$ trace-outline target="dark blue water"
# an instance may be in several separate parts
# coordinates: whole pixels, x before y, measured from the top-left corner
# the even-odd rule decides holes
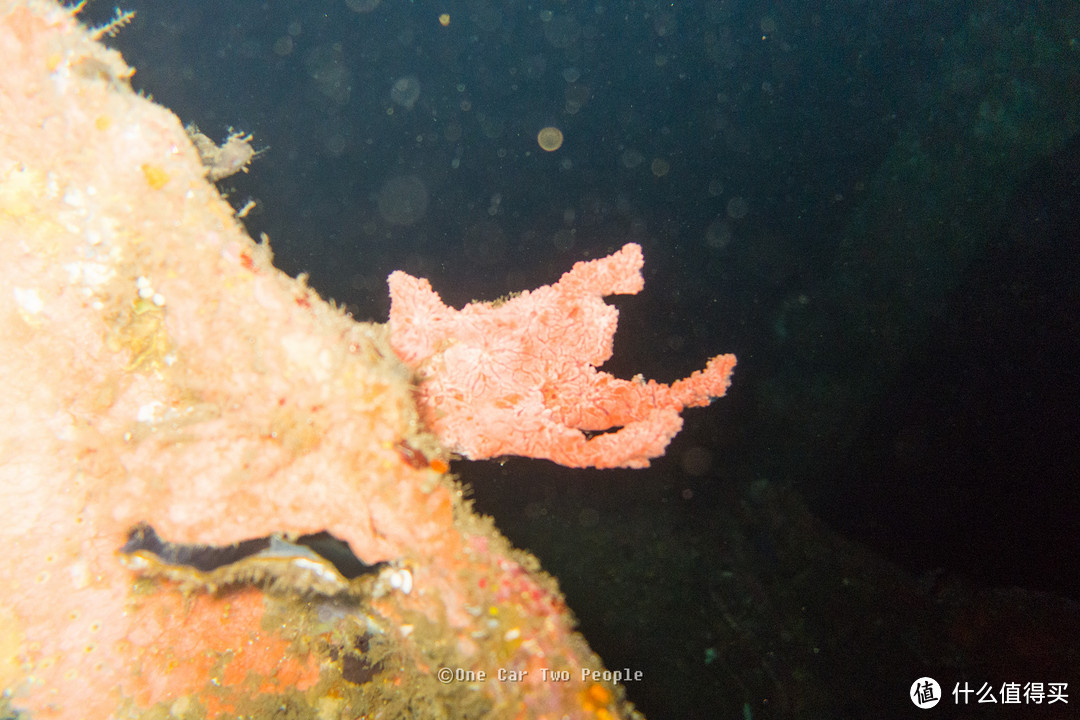
[[[1080,10],[1075,2],[617,2],[609,3],[227,2],[125,4],[139,14],[113,43],[138,70],[133,84],[219,140],[234,126],[268,149],[246,174],[222,182],[236,206],[256,200],[248,228],[269,235],[277,264],[365,319],[386,319],[385,276],[396,268],[426,277],[451,305],[549,283],[573,264],[636,240],[646,251],[646,292],[614,301],[623,311],[610,372],[669,381],[697,369],[714,353],[735,352],[740,359],[730,396],[694,412],[666,456],[647,471],[570,471],[539,461],[454,465],[482,510],[558,577],[585,634],[610,666],[645,670],[628,695],[649,717],[868,717],[912,711],[907,688],[920,675],[936,675],[949,691],[955,683],[1080,681],[1075,643],[1080,547],[1080,251]],[[558,126],[565,140],[554,153],[539,148],[537,132]],[[1053,717],[1055,708],[1028,706],[1015,717]]]

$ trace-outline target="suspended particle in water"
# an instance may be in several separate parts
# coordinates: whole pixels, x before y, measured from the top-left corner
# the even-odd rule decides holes
[[[398,79],[394,84],[391,90],[391,98],[393,102],[409,110],[413,108],[419,99],[421,91],[420,84],[416,77],[412,76],[406,76]]]
[[[558,128],[553,126],[548,126],[540,130],[537,136],[537,142],[542,149],[548,152],[552,152],[557,150],[562,146],[564,138],[562,131]]]

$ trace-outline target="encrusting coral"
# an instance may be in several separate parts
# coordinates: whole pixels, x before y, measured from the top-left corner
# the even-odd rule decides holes
[[[619,718],[636,715],[613,679],[581,674],[603,666],[578,633],[553,580],[468,508],[446,467],[446,452],[424,428],[413,401],[412,375],[393,354],[385,326],[357,323],[272,266],[269,248],[248,238],[215,188],[177,117],[131,91],[129,69],[118,54],[99,45],[64,6],[45,0],[0,0],[0,287],[0,377],[0,508],[0,713],[44,719],[271,717],[353,718],[378,711],[389,717]],[[324,534],[375,571],[359,574],[323,564],[305,538]],[[566,681],[545,680],[544,670],[566,672]],[[512,683],[499,670],[519,673]]]

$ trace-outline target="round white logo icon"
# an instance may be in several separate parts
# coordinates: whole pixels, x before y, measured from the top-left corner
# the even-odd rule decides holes
[[[928,709],[934,707],[941,699],[941,688],[937,681],[929,677],[921,677],[914,682],[911,686],[909,696],[915,706],[921,709]]]

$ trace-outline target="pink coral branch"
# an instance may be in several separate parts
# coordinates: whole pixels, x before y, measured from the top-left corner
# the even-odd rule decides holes
[[[736,358],[730,354],[712,358],[704,369],[670,385],[640,379],[623,380],[596,369],[611,357],[619,311],[602,300],[608,294],[635,294],[643,289],[641,247],[629,243],[609,257],[575,264],[558,282],[498,303],[470,303],[460,310],[446,306],[428,282],[399,271],[389,275],[391,343],[398,355],[419,374],[419,401],[427,423],[452,450],[473,460],[505,455],[545,458],[570,467],[647,467],[650,459],[661,455],[682,426],[681,411],[684,407],[703,406],[726,393]],[[589,437],[585,431],[614,431]]]

